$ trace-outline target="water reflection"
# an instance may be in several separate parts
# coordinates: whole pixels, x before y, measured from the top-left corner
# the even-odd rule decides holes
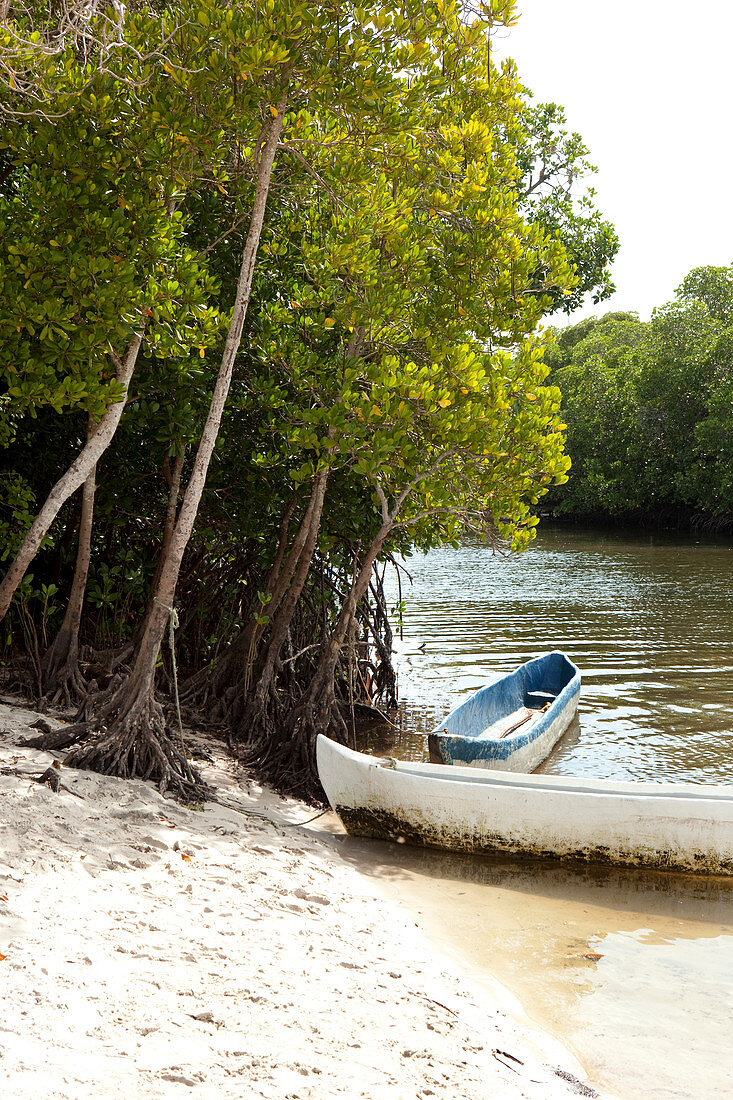
[[[619,867],[601,864],[567,864],[557,861],[513,858],[502,854],[478,855],[448,852],[342,835],[340,839],[340,852],[345,859],[356,864],[366,873],[397,885],[415,875],[421,875],[443,885],[449,882],[487,886],[539,898],[554,898],[628,911],[638,904],[645,915],[673,916],[680,921],[712,922],[717,934],[727,921],[733,934],[733,882],[728,876],[703,876]]]
[[[406,562],[413,584],[403,583],[403,639],[396,644],[401,702],[396,718],[395,755],[424,759],[426,735],[464,695],[539,653],[555,648],[564,649],[583,672],[579,731],[571,731],[541,770],[559,773],[621,778],[733,782],[733,548],[730,543],[590,533],[564,529],[545,529],[527,554],[500,558],[480,542],[418,555]],[[384,751],[385,733],[371,731],[372,751]],[[393,579],[389,599],[396,604],[399,592]]]

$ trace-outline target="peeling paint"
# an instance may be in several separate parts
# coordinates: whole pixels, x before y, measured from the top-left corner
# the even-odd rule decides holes
[[[555,651],[532,660],[476,692],[451,712],[428,738],[429,758],[432,763],[524,772],[531,772],[547,757],[572,720],[577,710],[581,684],[580,672],[562,651]],[[538,693],[553,701],[545,712],[537,711],[537,717],[507,737],[498,734],[495,727],[503,719],[518,715],[528,706],[530,697]]]

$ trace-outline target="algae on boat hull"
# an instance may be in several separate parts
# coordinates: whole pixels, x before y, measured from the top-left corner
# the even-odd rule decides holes
[[[466,830],[438,829],[426,823],[409,822],[385,810],[336,806],[335,810],[349,834],[437,849],[470,853],[492,853],[532,859],[539,858],[572,863],[600,863],[663,870],[733,876],[733,860],[721,860],[716,856],[698,851],[683,859],[668,850],[635,849],[599,846],[561,851],[534,848],[526,844],[513,843],[501,834]]]

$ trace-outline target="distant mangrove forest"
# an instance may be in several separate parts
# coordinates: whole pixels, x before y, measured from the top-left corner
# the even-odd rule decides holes
[[[553,488],[542,503],[557,515],[582,520],[597,520],[720,531],[733,529],[733,266],[695,268],[682,282],[673,301],[655,310],[650,321],[642,323],[634,313],[611,313],[554,331],[555,341],[546,352],[551,381],[562,391],[562,415],[567,427],[567,451],[573,463],[566,484]]]

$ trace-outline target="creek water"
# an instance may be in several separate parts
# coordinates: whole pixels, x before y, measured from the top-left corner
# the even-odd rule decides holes
[[[542,767],[545,772],[620,778],[733,783],[733,545],[725,541],[543,529],[530,551],[503,558],[478,542],[417,556],[404,563],[413,580],[402,577],[402,635],[396,642],[400,698],[395,730],[375,729],[367,734],[369,750],[412,759],[426,759],[426,735],[465,695],[532,656],[558,647],[581,668],[583,682],[578,720]],[[492,974],[517,995],[528,1015],[572,1047],[594,1080],[625,1097],[682,1098],[733,1097],[733,882],[729,879],[454,855],[342,837],[342,853],[379,878],[413,909],[423,927],[477,977]],[[393,578],[387,593],[392,607],[401,595]]]

